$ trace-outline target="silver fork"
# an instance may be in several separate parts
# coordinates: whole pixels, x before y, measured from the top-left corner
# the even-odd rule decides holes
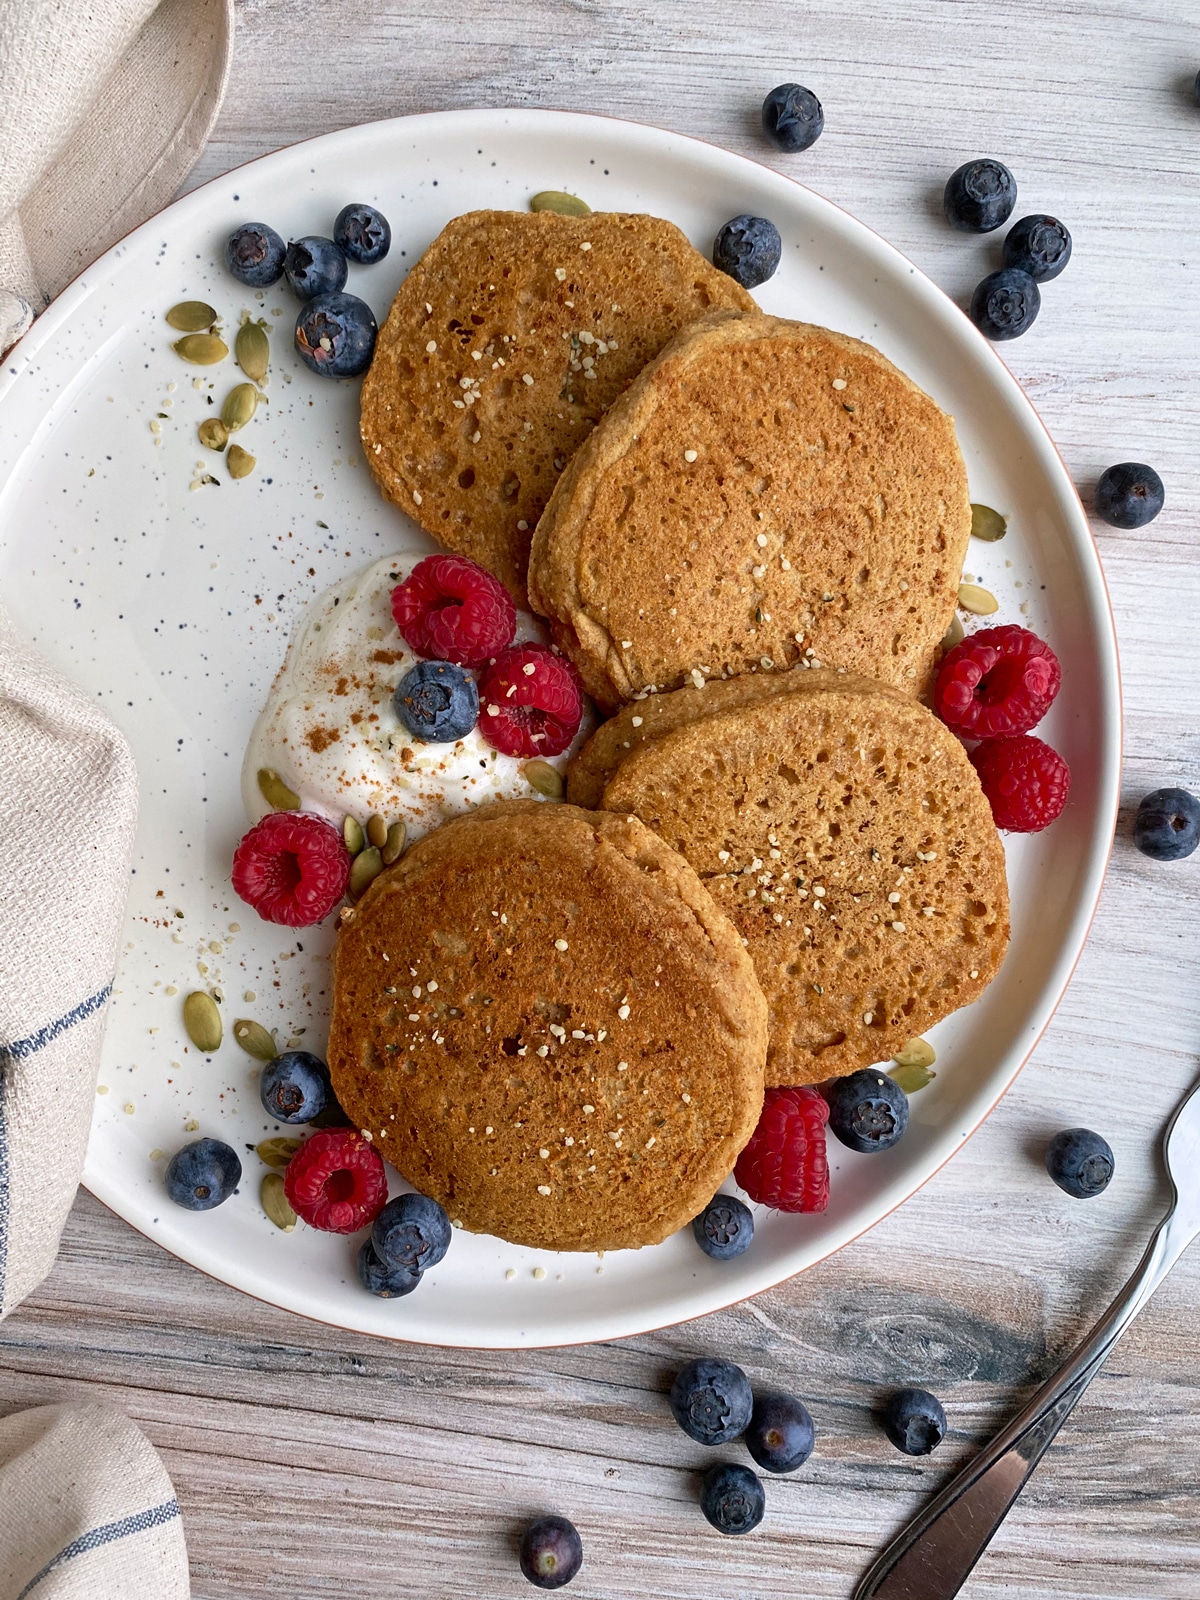
[[[1178,1106],[1164,1136],[1164,1158],[1173,1193],[1172,1205],[1156,1230],[1138,1268],[1097,1325],[1069,1359],[1001,1433],[947,1485],[879,1557],[856,1590],[854,1600],[950,1600],[957,1595],[1032,1472],[1114,1346],[1200,1230],[1200,1084]]]

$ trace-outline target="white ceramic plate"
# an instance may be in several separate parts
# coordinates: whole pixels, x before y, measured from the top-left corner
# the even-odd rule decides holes
[[[699,1315],[770,1287],[835,1250],[903,1202],[962,1144],[1010,1084],[1049,1019],[1075,964],[1097,901],[1116,815],[1120,731],[1118,669],[1111,615],[1089,527],[1055,448],[1008,370],[952,303],[889,245],[826,200],[754,163],[679,136],[603,118],[519,110],[438,114],[350,129],[268,156],[187,196],[118,245],[66,291],[7,360],[0,376],[0,582],[7,606],[49,658],[97,696],[132,741],[142,781],[142,812],[123,952],[107,1035],[85,1182],[105,1204],[182,1258],[259,1298],[344,1327],[432,1343],[506,1348],[615,1338]],[[876,344],[955,415],[973,495],[1011,517],[1004,542],[971,545],[968,566],[1001,599],[998,621],[1021,620],[1050,640],[1064,662],[1064,689],[1043,729],[1073,769],[1072,804],[1047,834],[1007,840],[1014,940],[1000,975],[980,1002],[935,1029],[939,1076],[915,1098],[907,1138],[885,1156],[856,1157],[832,1142],[832,1202],[821,1218],[759,1213],[754,1247],[736,1263],[711,1263],[686,1232],[655,1249],[597,1257],[549,1254],[459,1232],[446,1259],[410,1298],[381,1302],[357,1286],[351,1242],[304,1229],[280,1234],[257,1206],[260,1162],[245,1149],[271,1130],[259,1106],[254,1065],[229,1039],[211,1062],[186,1049],[179,1004],[189,988],[219,983],[227,1019],[248,1014],[319,1050],[325,1037],[328,929],[288,937],[236,901],[227,882],[232,849],[245,826],[237,774],[247,734],[305,602],[338,576],[392,549],[425,541],[376,493],[357,444],[357,384],[310,377],[290,348],[295,305],[283,284],[258,301],[220,266],[222,241],[239,221],[267,219],[286,237],[328,232],[346,200],[371,200],[392,220],[395,244],[384,264],[353,271],[349,285],[383,317],[402,275],[451,216],[477,207],[523,207],[536,190],[575,190],[598,209],[650,211],[675,221],[702,250],[729,216],[746,211],[773,217],[785,241],[782,268],[757,294],[764,309],[826,324]],[[275,334],[269,411],[243,437],[259,461],[252,478],[193,491],[197,421],[211,410],[172,350],[163,312],[179,298],[206,298],[234,325],[242,307],[268,314]],[[198,1130],[242,1151],[246,1173],[239,1196],[211,1214],[187,1214],[164,1198],[161,1160]],[[231,362],[215,377],[217,402],[234,380]]]

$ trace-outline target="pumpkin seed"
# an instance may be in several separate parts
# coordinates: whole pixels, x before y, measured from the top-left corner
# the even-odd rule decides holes
[[[928,1085],[937,1075],[926,1067],[917,1065],[897,1066],[890,1071],[889,1075],[907,1095],[912,1095]]]
[[[351,869],[349,881],[350,894],[355,899],[360,897],[383,869],[383,864],[380,850],[373,846],[365,849],[355,856]]]
[[[949,651],[962,641],[965,636],[965,630],[961,619],[955,614],[941,642],[941,648],[945,651]]]
[[[524,762],[521,768],[522,774],[533,789],[547,798],[558,799],[562,797],[564,790],[562,775],[545,759],[536,758]]]
[[[238,431],[252,419],[258,404],[259,392],[253,383],[246,382],[237,385],[230,391],[223,404],[221,414],[221,420],[230,432]]]
[[[406,840],[406,823],[401,819],[390,825],[387,831],[386,841],[381,851],[381,859],[384,866],[389,866],[395,863],[404,851]]]
[[[183,1005],[183,1022],[189,1039],[196,1048],[206,1054],[214,1053],[221,1044],[223,1033],[222,1021],[218,1007],[211,995],[204,991],[192,991],[185,999]]]
[[[264,320],[244,323],[238,331],[235,342],[235,358],[238,365],[248,378],[257,383],[262,381],[266,376],[269,364],[269,341]]]
[[[227,345],[218,336],[208,333],[190,333],[174,342],[173,348],[180,357],[191,364],[206,366],[215,364],[223,360],[229,354]]]
[[[591,207],[579,197],[560,191],[547,190],[534,195],[530,201],[530,209],[534,212],[549,211],[571,216],[585,216],[591,214]]]
[[[246,1052],[256,1059],[266,1063],[275,1059],[279,1052],[271,1033],[261,1024],[251,1019],[237,1019],[234,1024],[233,1032],[235,1040]]]
[[[936,1050],[926,1039],[918,1036],[910,1039],[895,1053],[893,1059],[898,1066],[904,1067],[913,1066],[925,1068],[932,1066],[936,1059]]]
[[[280,1169],[286,1168],[291,1159],[301,1147],[302,1140],[283,1136],[274,1136],[263,1141],[256,1146],[256,1153],[263,1162],[270,1167]]]
[[[166,320],[170,326],[184,333],[197,333],[210,329],[217,320],[218,314],[214,308],[202,301],[184,301],[173,306],[166,314]]]
[[[198,437],[203,446],[219,453],[224,450],[228,440],[228,431],[220,419],[216,417],[209,417],[198,425]]]
[[[960,583],[958,590],[958,607],[976,615],[991,615],[999,609],[999,604],[995,596],[988,589],[973,583]]]
[[[252,472],[256,464],[256,458],[238,444],[234,444],[229,447],[227,458],[227,465],[231,478],[240,479]]]
[[[972,520],[971,525],[971,536],[987,542],[995,542],[1003,538],[1007,531],[1007,521],[1002,515],[986,505],[972,502],[971,507]]]
[[[366,827],[366,837],[371,846],[381,848],[386,843],[388,832],[388,826],[383,817],[374,813],[368,820]]]
[[[344,820],[343,827],[343,838],[347,848],[351,855],[356,857],[364,848],[366,843],[365,835],[362,826],[354,816],[347,815]]]
[[[273,769],[264,768],[258,770],[257,781],[260,792],[269,805],[276,811],[300,810],[300,797],[288,787]]]
[[[270,1172],[263,1177],[260,1186],[260,1202],[267,1217],[282,1231],[289,1233],[294,1230],[298,1219],[286,1196],[283,1178],[276,1172]]]

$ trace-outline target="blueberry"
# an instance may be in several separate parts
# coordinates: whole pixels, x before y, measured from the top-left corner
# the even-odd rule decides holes
[[[1072,248],[1071,234],[1062,223],[1049,215],[1035,214],[1020,218],[1007,233],[1002,249],[1004,267],[1023,270],[1039,283],[1052,280],[1062,272],[1070,260]]]
[[[782,249],[781,237],[775,225],[767,219],[743,214],[728,221],[719,232],[714,243],[712,258],[715,266],[732,277],[744,288],[753,289],[769,279],[779,267]]]
[[[768,139],[780,149],[790,153],[800,152],[810,147],[821,135],[824,125],[823,110],[817,97],[807,88],[795,83],[786,83],[776,87],[765,97],[762,108],[762,127]]]
[[[331,1095],[330,1075],[326,1064],[316,1056],[305,1051],[289,1050],[276,1057],[264,1067],[260,1083],[261,1102],[268,1115],[283,1123],[302,1124],[311,1122],[324,1111]]]
[[[406,728],[416,737],[427,742],[449,742],[465,738],[477,721],[479,709],[478,692],[474,679],[461,667],[445,661],[421,661],[402,678],[395,691],[393,701],[396,713]]]
[[[579,1572],[583,1559],[582,1541],[577,1529],[568,1519],[554,1514],[537,1519],[528,1526],[521,1538],[519,1556],[521,1569],[525,1577],[534,1585],[542,1589],[557,1589],[569,1583]]]
[[[759,1466],[772,1473],[788,1473],[803,1465],[813,1451],[815,1433],[813,1419],[803,1403],[791,1395],[774,1391],[755,1395],[751,1421],[744,1437],[748,1451]]]
[[[362,265],[373,265],[387,256],[391,241],[391,229],[386,219],[376,208],[364,203],[346,205],[339,213],[335,221],[333,236],[336,244],[350,260]]]
[[[990,232],[1002,225],[1010,217],[1016,202],[1016,184],[1010,171],[1000,162],[988,159],[981,159],[961,165],[948,179],[944,193],[944,211],[949,224],[959,232]]]
[[[1161,477],[1150,467],[1142,463],[1127,462],[1114,465],[1105,470],[1097,483],[1094,508],[1101,517],[1112,525],[1124,529],[1135,529],[1153,520],[1163,508],[1165,495]]]
[[[286,247],[280,235],[264,223],[249,223],[238,228],[229,237],[225,246],[225,262],[230,273],[243,284],[256,288],[265,288],[277,282],[282,275]]]
[[[1031,327],[1040,309],[1040,293],[1036,282],[1027,272],[1011,267],[987,275],[976,287],[970,305],[970,316],[976,327],[992,341],[999,342],[1019,337]]]
[[[357,1266],[360,1280],[366,1290],[381,1298],[399,1298],[411,1293],[421,1282],[422,1272],[396,1266],[381,1259],[369,1237],[361,1245],[357,1254]]]
[[[717,1463],[705,1473],[701,1486],[700,1505],[704,1515],[711,1525],[725,1535],[740,1535],[752,1531],[762,1520],[765,1508],[765,1495],[761,1481],[752,1470],[739,1464]]]
[[[292,290],[301,301],[308,301],[316,296],[333,293],[342,289],[347,279],[348,267],[346,256],[333,240],[320,236],[307,236],[288,243],[284,260],[284,273]]]
[[[896,1392],[889,1398],[883,1417],[884,1428],[890,1440],[900,1451],[911,1456],[929,1455],[945,1437],[947,1425],[945,1412],[940,1402],[930,1392],[917,1388],[906,1388]]]
[[[871,1153],[889,1149],[897,1143],[906,1130],[909,1114],[908,1097],[893,1078],[873,1068],[860,1070],[849,1076],[836,1080],[826,1095],[830,1106],[829,1127],[838,1139],[852,1150],[862,1153]]]
[[[1191,854],[1200,842],[1200,802],[1187,791],[1179,788],[1166,788],[1152,792],[1140,802],[1134,822],[1133,837],[1138,849],[1155,860],[1166,861],[1181,859]]]
[[[333,377],[353,377],[363,374],[370,364],[376,342],[377,324],[370,307],[356,296],[339,292],[314,297],[305,304],[298,315],[295,327],[295,346],[302,360],[313,372]]]
[[[752,1243],[754,1231],[753,1215],[745,1204],[735,1197],[722,1193],[715,1196],[693,1221],[692,1228],[697,1242],[705,1253],[716,1260],[730,1260],[742,1254]]]
[[[1085,1128],[1073,1128],[1057,1133],[1047,1147],[1045,1158],[1047,1172],[1056,1184],[1073,1198],[1083,1199],[1097,1196],[1106,1189],[1113,1175],[1115,1163],[1111,1147],[1101,1136]]]
[[[396,1197],[386,1204],[373,1225],[372,1241],[378,1256],[391,1266],[420,1273],[436,1265],[445,1257],[451,1241],[451,1227],[447,1213],[437,1202],[421,1194],[407,1193]]]
[[[742,1434],[750,1421],[753,1405],[751,1386],[743,1371],[732,1363],[721,1359],[703,1358],[688,1362],[675,1377],[670,1396],[671,1410],[680,1427],[697,1442],[711,1446],[731,1442]]]
[[[192,1211],[206,1211],[222,1204],[232,1195],[241,1179],[242,1167],[236,1152],[224,1142],[210,1138],[202,1138],[183,1147],[172,1157],[166,1169],[165,1179],[168,1195],[177,1204]]]

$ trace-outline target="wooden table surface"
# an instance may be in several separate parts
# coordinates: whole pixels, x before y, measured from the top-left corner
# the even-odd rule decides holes
[[[1200,860],[1157,866],[1132,850],[1127,803],[1094,932],[1058,1015],[1010,1094],[955,1160],[897,1214],[830,1261],[756,1301],[681,1328],[616,1344],[541,1353],[487,1354],[410,1348],[338,1332],[252,1302],[173,1259],[80,1193],[55,1273],[0,1330],[0,1412],[91,1393],[123,1405],[162,1450],[183,1504],[196,1598],[523,1596],[513,1533],[531,1513],[557,1508],[582,1528],[587,1565],[571,1594],[612,1597],[847,1597],[870,1557],[1078,1339],[1134,1265],[1167,1192],[1154,1151],[1168,1111],[1195,1074],[1200,1015],[1195,936]],[[229,98],[193,184],[294,139],[378,117],[459,106],[565,106],[649,121],[714,141],[794,174],[883,233],[961,302],[997,254],[995,241],[952,234],[938,213],[944,177],[965,158],[995,154],[1017,173],[1022,209],[1060,214],[1073,231],[1076,255],[1029,336],[1004,348],[1088,500],[1097,472],[1116,459],[1150,460],[1168,487],[1164,514],[1138,534],[1096,527],[1122,640],[1126,717],[1125,801],[1167,782],[1200,787],[1197,680],[1200,322],[1200,113],[1190,94],[1200,55],[1193,0],[855,0],[653,0],[341,0],[243,0]],[[1183,1260],[1097,1380],[963,1592],[970,1598],[1194,1600],[1200,1593],[1200,1251]],[[768,1485],[768,1519],[759,1535],[735,1542],[708,1532],[694,1505],[702,1452],[671,1423],[664,1392],[682,1358],[727,1352],[760,1381],[801,1392],[817,1418],[819,1448],[803,1472]],[[1085,1206],[1060,1195],[1039,1165],[1048,1134],[1079,1122],[1105,1130],[1116,1149],[1118,1175],[1105,1197]],[[880,1396],[900,1381],[926,1384],[945,1400],[952,1433],[929,1461],[908,1461],[887,1444],[872,1414]],[[827,131],[810,153],[779,157],[755,133],[761,95],[789,78],[809,84],[826,107]]]

